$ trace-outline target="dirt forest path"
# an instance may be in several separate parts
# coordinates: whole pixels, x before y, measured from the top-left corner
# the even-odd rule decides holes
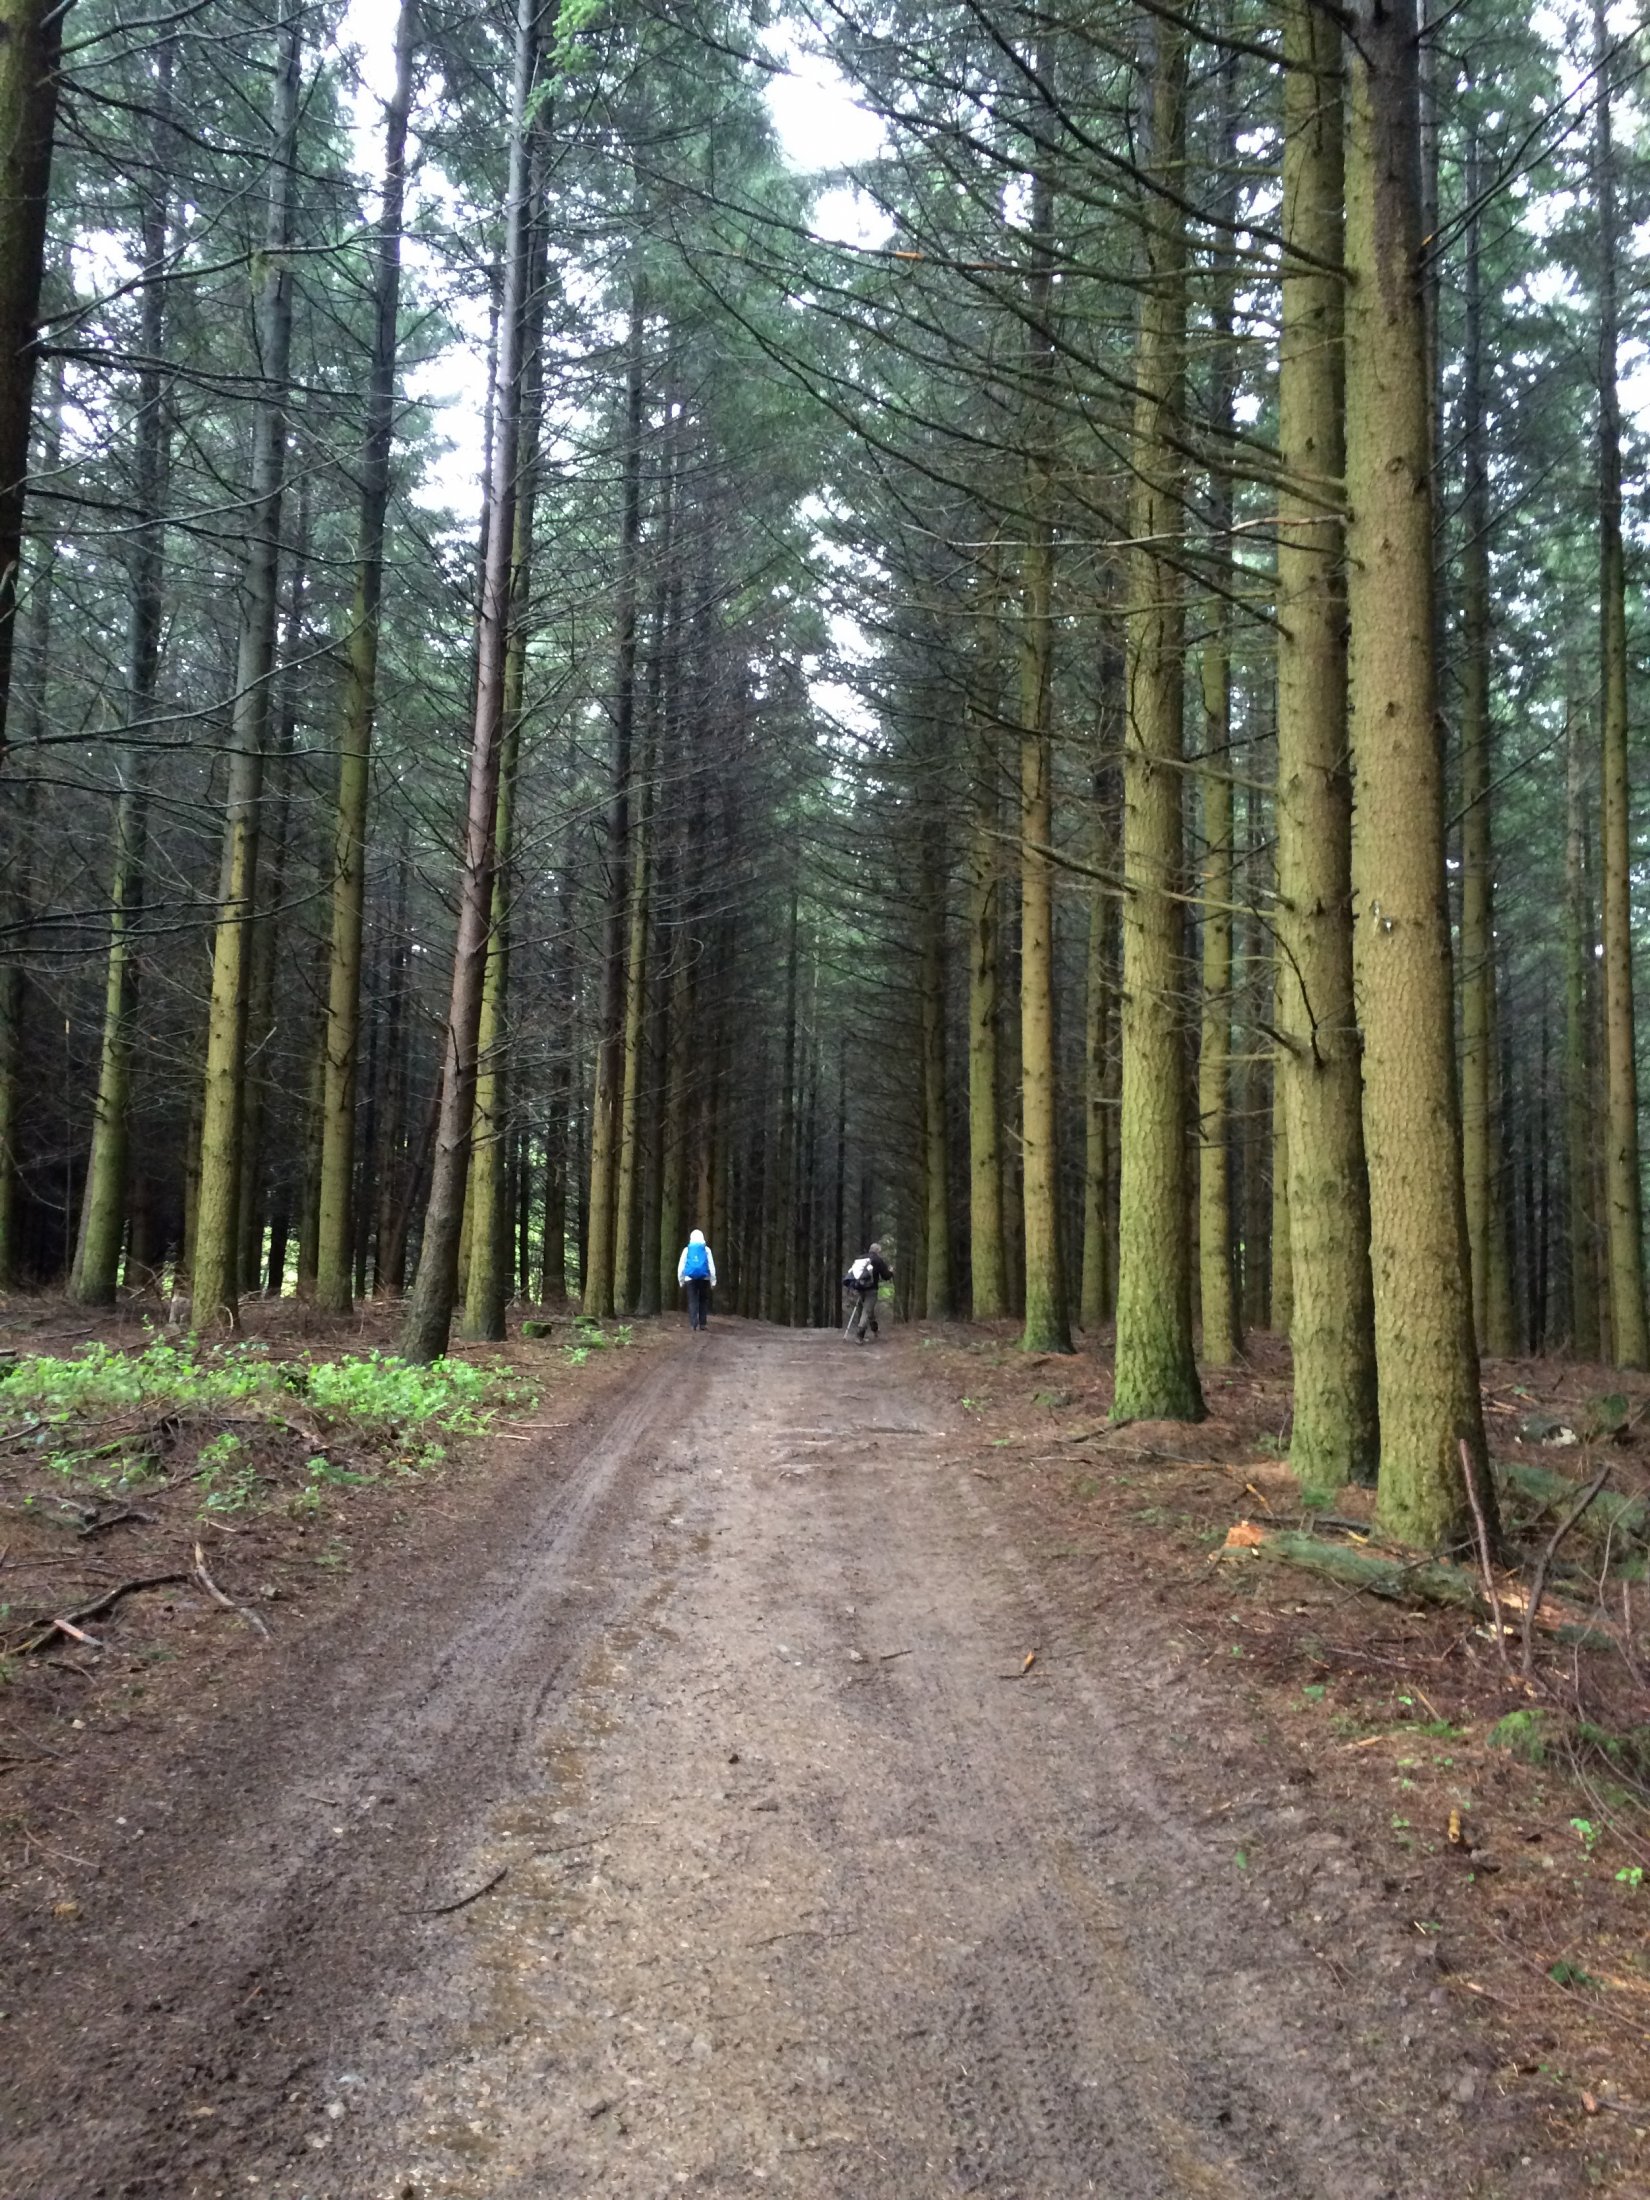
[[[1155,1685],[1146,1648],[1108,1637],[1103,1613],[1078,1645],[1003,1532],[993,1489],[957,1455],[956,1410],[925,1394],[918,1350],[724,1324],[649,1359],[583,1452],[549,1463],[526,1447],[490,1509],[432,1573],[381,1586],[374,1625],[270,1652],[257,1699],[202,1732],[191,1763],[152,1766],[150,1798],[115,1798],[126,1832],[71,1952],[42,1933],[6,1990],[0,2192],[9,2200],[258,2194],[281,2200],[528,2200],[578,2194],[1105,2197],[1109,2200],[1411,2200],[1468,2190],[1425,2108],[1446,2059],[1443,2021],[1401,1963],[1345,1995],[1284,1923],[1246,1906],[1228,1829],[1175,1781],[1199,1709]],[[1325,1904],[1349,1868],[1323,1843]]]

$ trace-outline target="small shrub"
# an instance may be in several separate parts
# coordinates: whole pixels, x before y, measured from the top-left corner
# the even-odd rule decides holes
[[[1553,1738],[1550,1714],[1538,1708],[1517,1710],[1506,1715],[1492,1727],[1486,1739],[1490,1746],[1505,1750],[1527,1764],[1540,1765],[1547,1761]]]
[[[1547,1976],[1560,1986],[1582,1989],[1597,1989],[1601,1983],[1583,1968],[1565,1959],[1559,1959],[1547,1967]]]

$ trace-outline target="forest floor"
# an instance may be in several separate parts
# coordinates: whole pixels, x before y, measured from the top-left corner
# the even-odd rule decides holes
[[[1489,1738],[1539,1690],[1646,1716],[1620,1653],[1549,1646],[1528,1684],[1472,1614],[1416,1611],[1222,1547],[1233,1525],[1298,1507],[1277,1455],[1285,1386],[1275,1360],[1215,1378],[1202,1427],[1110,1429],[1098,1359],[1027,1360],[1006,1331],[891,1329],[873,1346],[717,1320],[706,1336],[640,1323],[625,1351],[511,1342],[536,1401],[423,1474],[314,1485],[317,1430],[302,1412],[255,1451],[266,1501],[212,1522],[188,1477],[211,1434],[179,1430],[143,1517],[40,1525],[39,1468],[0,1449],[0,1638],[14,1646],[0,1690],[0,2195],[4,2199],[535,2200],[575,2193],[1147,2200],[1496,2200],[1598,2192],[1650,2200],[1646,1821],[1605,1754],[1507,1751]],[[1548,1366],[1492,1370],[1499,1421],[1585,1422],[1604,1378]],[[176,1574],[36,1649],[39,1621],[148,1574]],[[1611,1450],[1621,1489],[1645,1487],[1635,1396]],[[9,1341],[57,1350],[73,1325],[43,1307]]]

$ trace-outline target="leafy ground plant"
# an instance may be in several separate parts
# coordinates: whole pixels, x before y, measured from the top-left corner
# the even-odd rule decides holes
[[[253,1464],[249,1452],[261,1439],[296,1436],[321,1465],[321,1480],[337,1478],[329,1456],[340,1449],[375,1468],[415,1471],[443,1457],[441,1438],[481,1434],[500,1410],[519,1410],[532,1403],[531,1393],[508,1373],[450,1359],[419,1367],[378,1351],[321,1359],[278,1359],[256,1341],[215,1348],[157,1340],[138,1353],[122,1353],[99,1343],[68,1357],[41,1355],[24,1360],[4,1385],[5,1449],[33,1458],[60,1481],[108,1496],[174,1473],[187,1431],[202,1432],[189,1469],[202,1486],[203,1510],[237,1510],[251,1501]]]

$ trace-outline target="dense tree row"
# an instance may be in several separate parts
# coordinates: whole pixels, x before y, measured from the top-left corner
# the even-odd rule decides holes
[[[249,0],[153,20],[106,0],[64,16],[9,0],[0,111],[15,119],[0,208],[0,688],[5,711],[0,1267],[11,1284],[168,1291],[221,1327],[248,1293],[295,1291],[328,1313],[404,1292],[407,1350],[502,1334],[512,1298],[647,1315],[670,1303],[685,1230],[705,1226],[740,1312],[823,1323],[854,1239],[882,1231],[913,1314],[1022,1318],[1027,1345],[1056,1352],[1114,1326],[1118,1413],[1197,1418],[1200,1373],[1273,1327],[1294,1349],[1293,1457],[1310,1484],[1374,1478],[1394,1529],[1436,1543],[1488,1504],[1477,1355],[1550,1348],[1646,1364],[1633,976],[1638,457],[1619,392],[1638,341],[1642,121],[1636,32],[1603,11],[1533,26],[1484,0],[1429,31],[1408,7],[1155,10],[833,4],[827,11],[520,4],[512,16],[405,0],[385,51],[356,56],[333,5],[273,17]],[[763,94],[785,42],[813,42],[880,124],[880,150],[850,174],[799,175],[781,156]],[[479,540],[442,507],[453,467],[430,396],[459,371],[486,426]]]

